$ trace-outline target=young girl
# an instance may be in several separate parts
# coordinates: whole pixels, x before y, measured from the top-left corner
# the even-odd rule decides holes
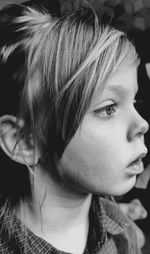
[[[130,222],[121,212],[112,197],[126,193],[135,185],[137,175],[143,171],[142,158],[146,155],[147,150],[144,144],[144,135],[148,129],[148,124],[138,113],[135,108],[135,97],[138,89],[137,78],[137,68],[139,60],[132,43],[127,39],[125,34],[101,22],[93,11],[88,9],[78,10],[66,17],[59,18],[52,18],[48,13],[23,6],[14,7],[10,6],[1,12],[0,29],[1,36],[0,45],[0,53],[1,59],[0,66],[1,88],[0,108],[1,112],[0,125],[0,142],[2,150],[12,159],[12,164],[7,167],[1,166],[0,174],[0,203],[1,207],[0,222],[0,253],[60,253],[113,254],[117,253],[136,254],[140,253],[136,240],[135,233]],[[3,161],[8,161],[2,152]]]

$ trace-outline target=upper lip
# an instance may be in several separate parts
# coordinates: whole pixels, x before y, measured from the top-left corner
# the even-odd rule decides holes
[[[141,160],[147,155],[147,151],[143,151],[145,152],[141,152],[130,164],[136,163],[137,161]]]

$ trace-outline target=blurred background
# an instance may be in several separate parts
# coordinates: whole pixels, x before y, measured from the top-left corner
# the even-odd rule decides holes
[[[111,25],[127,33],[127,34],[133,42],[141,59],[141,62],[138,71],[139,92],[137,98],[140,102],[138,110],[141,114],[148,122],[150,125],[150,70],[148,74],[146,67],[146,64],[150,63],[150,0],[85,0],[33,0],[27,1],[17,0],[0,0],[0,9],[1,9],[8,4],[13,3],[19,4],[24,2],[30,5],[41,5],[48,9],[50,13],[53,13],[54,15],[61,16],[83,6],[88,3],[92,6],[97,13],[101,17],[104,22],[111,22]],[[128,193],[122,197],[120,197],[119,201],[124,202],[129,202],[134,199],[139,199],[144,207],[148,212],[147,219],[137,220],[136,223],[143,231],[146,238],[146,242],[143,248],[143,254],[150,254],[150,182],[146,189],[133,189]],[[147,178],[150,174],[150,132],[146,133],[145,141],[149,151],[147,156],[144,160],[144,166],[148,173]]]

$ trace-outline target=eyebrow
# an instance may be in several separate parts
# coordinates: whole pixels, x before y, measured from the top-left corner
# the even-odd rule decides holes
[[[104,94],[106,90],[106,94],[107,92],[111,92],[115,93],[116,96],[122,99],[128,96],[131,90],[129,89],[127,89],[120,84],[113,84],[109,86],[105,89],[107,90],[104,89]],[[97,99],[96,98],[95,103],[93,103],[93,107],[98,107],[101,102],[102,102],[101,99],[103,98],[103,94],[102,97],[100,95],[100,99],[98,96]],[[138,86],[136,86],[135,93],[134,95],[136,95],[138,91]]]
[[[129,94],[131,90],[127,89],[126,88],[121,86],[122,85],[117,84],[119,85],[114,85],[108,86],[107,91],[111,91],[116,93],[117,95],[121,96],[125,96]],[[136,86],[136,88],[134,92],[135,92],[135,96],[137,94],[138,90],[138,86]]]

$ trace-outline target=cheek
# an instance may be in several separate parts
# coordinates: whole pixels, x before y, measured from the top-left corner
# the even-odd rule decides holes
[[[95,128],[95,129],[91,131],[78,133],[71,141],[66,150],[66,157],[67,157],[71,158],[74,163],[80,167],[81,165],[81,170],[83,167],[87,169],[90,168],[91,172],[95,167],[99,170],[103,170],[104,167],[104,169],[109,168],[110,164],[112,164],[113,160],[115,164],[120,161],[120,157],[118,153],[118,147],[121,145],[116,142],[116,137],[108,132],[103,131],[99,131],[99,128]]]
[[[99,164],[98,168],[103,168],[103,166],[108,159],[107,159],[111,153],[110,148],[111,147],[107,141],[103,142],[102,138],[95,133],[95,134],[82,135],[82,133],[79,134],[81,135],[76,135],[71,141],[65,151],[63,157],[64,161],[65,161],[70,164],[70,168],[74,168],[76,170],[74,171],[79,170],[82,174],[82,170],[86,170],[91,169],[91,171]]]
[[[111,145],[111,137],[105,136],[99,134],[95,132],[87,135],[81,133],[75,136],[71,141],[65,151],[61,160],[60,169],[61,176],[65,179],[70,180],[68,181],[73,182],[77,185],[81,184],[85,188],[89,189],[94,187],[95,188],[100,187],[100,183],[105,184],[110,184],[113,177],[116,178],[116,173],[117,163],[119,160],[118,153],[118,149]]]
[[[60,162],[59,166],[59,170],[61,178],[63,179],[65,184],[75,188],[75,190],[79,192],[94,193],[110,195],[121,195],[128,191],[132,188],[135,182],[135,177],[129,178],[126,173],[126,168],[130,151],[124,135],[124,129],[119,127],[112,129],[112,125],[99,126],[96,121],[96,124],[91,121],[89,122],[86,121],[82,127],[81,130],[76,132],[76,133],[65,150]]]

